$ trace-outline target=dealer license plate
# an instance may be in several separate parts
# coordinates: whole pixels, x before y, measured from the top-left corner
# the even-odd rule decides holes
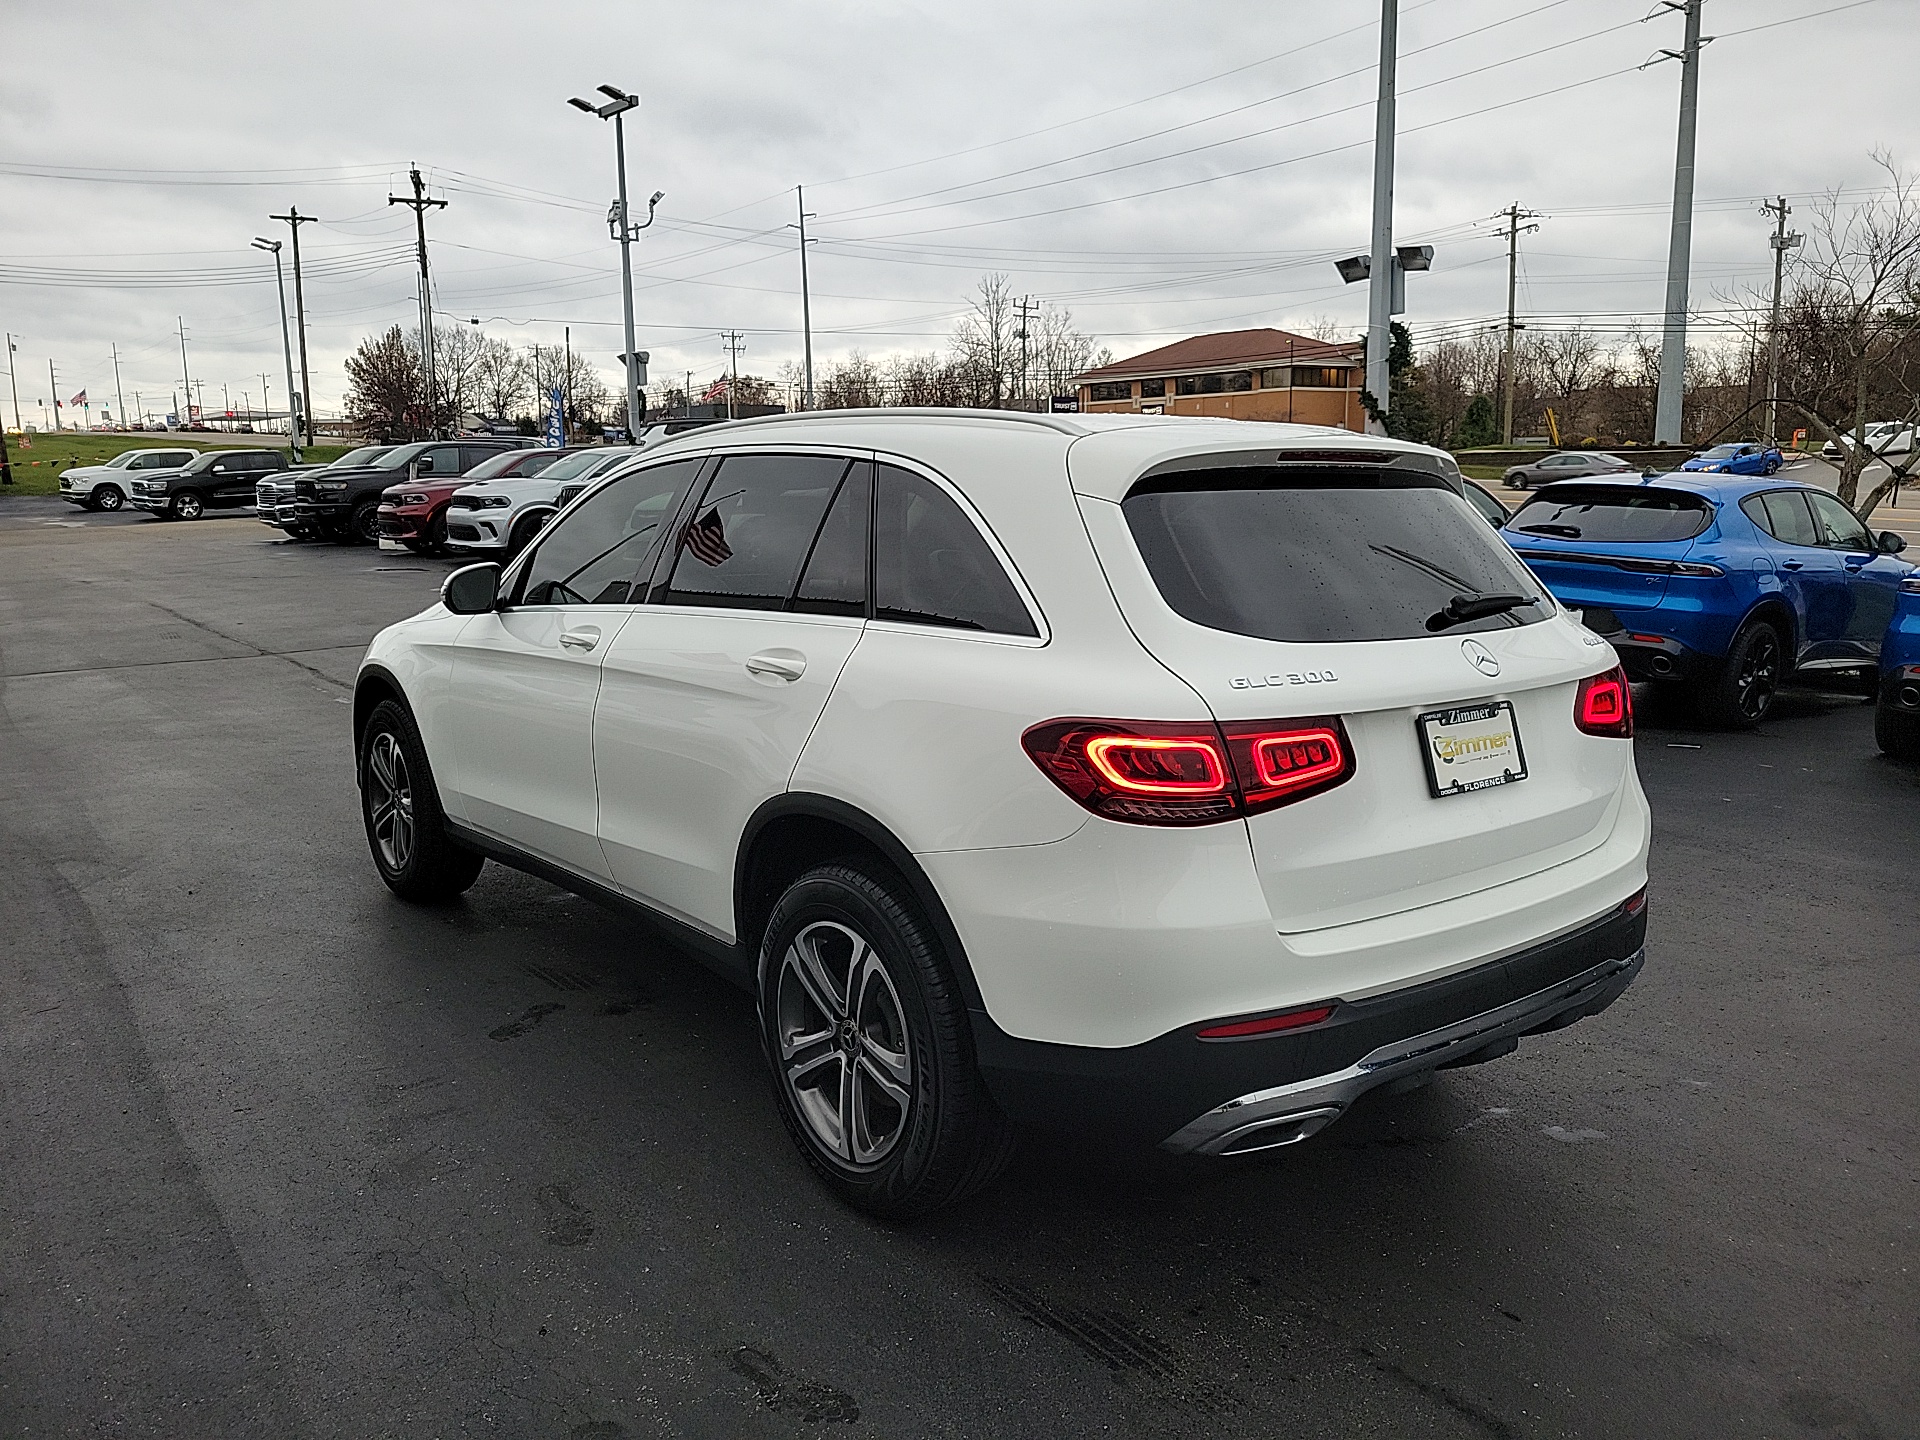
[[[1417,721],[1431,792],[1436,798],[1456,795],[1523,780],[1528,773],[1511,702],[1495,701],[1425,713]]]

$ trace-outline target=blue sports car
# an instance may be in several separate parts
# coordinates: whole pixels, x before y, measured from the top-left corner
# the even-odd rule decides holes
[[[1779,472],[1784,462],[1782,452],[1774,447],[1751,443],[1730,443],[1715,446],[1688,459],[1680,468],[1685,472],[1703,472],[1757,476],[1769,476]]]
[[[1920,571],[1901,582],[1898,607],[1882,641],[1875,732],[1878,745],[1889,757],[1906,760],[1920,759]]]
[[[1897,557],[1906,542],[1891,531],[1873,536],[1846,505],[1829,492],[1791,483],[1695,473],[1628,481],[1569,481],[1535,492],[1501,532],[1551,592],[1614,645],[1631,677],[1683,685],[1691,691],[1702,720],[1728,727],[1749,727],[1764,718],[1781,683],[1795,673],[1872,671],[1903,583],[1915,568]]]

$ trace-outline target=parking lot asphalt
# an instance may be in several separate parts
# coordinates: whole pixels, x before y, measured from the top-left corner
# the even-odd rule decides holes
[[[409,909],[383,889],[365,852],[347,732],[350,677],[374,630],[429,603],[447,564],[359,548],[281,543],[252,519],[169,524],[0,501],[0,1436],[624,1436],[1907,1436],[1920,1424],[1917,897],[1920,772],[1879,758],[1859,700],[1795,694],[1757,735],[1714,735],[1644,714],[1637,755],[1655,818],[1648,967],[1608,1014],[1412,1093],[1367,1104],[1316,1139],[1257,1164],[1174,1172],[1034,1139],[999,1185],[965,1207],[904,1228],[872,1224],[816,1188],[777,1120],[746,999],[614,914],[496,865],[451,909]]]

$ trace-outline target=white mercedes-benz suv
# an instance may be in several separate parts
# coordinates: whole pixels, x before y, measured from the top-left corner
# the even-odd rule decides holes
[[[1491,1058],[1609,1006],[1642,967],[1649,816],[1633,763],[1631,696],[1614,652],[1554,601],[1464,498],[1454,463],[1437,450],[1337,431],[1221,420],[880,410],[770,418],[684,435],[621,467],[573,501],[512,565],[476,564],[449,575],[440,604],[379,634],[362,663],[353,714],[365,827],[379,875],[404,899],[448,902],[493,858],[654,918],[754,994],[784,1120],[812,1168],[847,1200],[882,1215],[922,1213],[986,1183],[1005,1159],[1015,1121],[1143,1137],[1177,1154],[1240,1155],[1305,1139],[1372,1088]]]

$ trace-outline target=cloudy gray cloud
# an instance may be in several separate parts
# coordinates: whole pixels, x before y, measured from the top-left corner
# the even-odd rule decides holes
[[[74,10],[8,5],[11,65],[0,108],[0,326],[18,333],[22,410],[45,397],[50,356],[66,394],[112,395],[111,345],[120,348],[124,389],[154,409],[179,383],[178,315],[207,398],[284,390],[270,261],[246,247],[290,204],[321,218],[303,231],[315,396],[324,411],[340,402],[343,358],[363,335],[415,317],[410,213],[386,202],[416,161],[449,206],[429,217],[437,309],[516,339],[574,343],[612,375],[619,336],[619,265],[603,219],[613,187],[612,129],[563,103],[605,80],[643,93],[628,139],[632,191],[668,193],[639,253],[638,313],[657,376],[720,373],[722,329],[747,333],[743,367],[770,374],[800,353],[793,187],[804,182],[818,243],[812,256],[816,357],[940,347],[980,273],[1000,270],[1123,354],[1208,328],[1364,321],[1364,287],[1343,288],[1328,261],[1367,245],[1375,0],[1248,4],[1087,3],[571,5],[336,3],[323,7],[110,4]],[[1620,328],[1661,307],[1678,75],[1673,64],[1634,68],[1680,36],[1677,17],[1643,18],[1652,0],[1403,0],[1397,235],[1437,245],[1436,269],[1409,282],[1415,331],[1471,326],[1504,307],[1504,247],[1488,217],[1512,199],[1544,214],[1527,243],[1522,308]],[[1872,147],[1920,162],[1920,118],[1899,103],[1920,58],[1920,0],[1707,0],[1701,110],[1694,304],[1711,312],[1770,271],[1760,197],[1873,185]]]

